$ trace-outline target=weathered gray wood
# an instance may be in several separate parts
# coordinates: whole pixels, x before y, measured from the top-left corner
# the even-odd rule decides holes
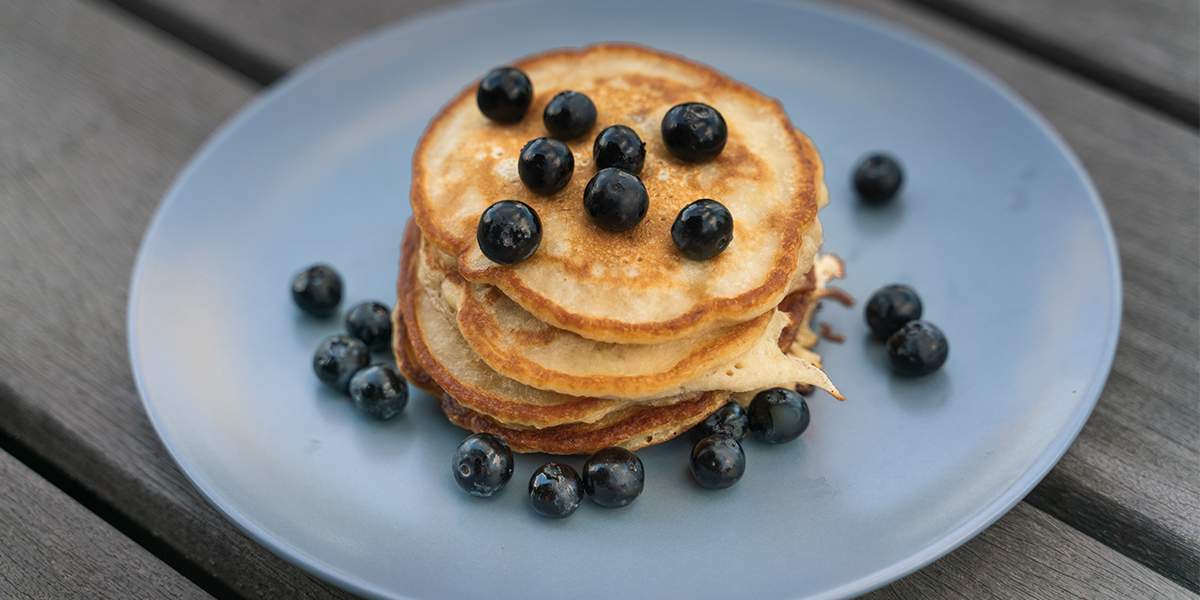
[[[0,451],[0,597],[16,599],[50,598],[113,599],[142,598],[200,599],[212,597],[73,500],[8,454]]]
[[[1120,247],[1125,283],[1125,322],[1112,376],[1092,420],[1065,459],[1031,498],[1037,505],[1132,555],[1199,586],[1194,562],[1200,554],[1200,483],[1196,479],[1200,387],[1197,320],[1200,226],[1197,222],[1197,139],[1194,132],[1092,84],[1078,80],[957,23],[904,2],[880,0],[844,0],[840,3],[911,28],[962,52],[1005,80],[1048,117],[1074,148],[1092,174],[1110,212]],[[413,6],[374,0],[357,0],[341,7],[326,28],[324,3],[308,2],[302,10],[294,3],[230,0],[145,0],[166,7],[238,40],[240,45],[288,65],[298,64],[348,37],[377,27],[381,18],[404,13]],[[1172,61],[1198,60],[1181,49],[1197,42],[1175,25],[1164,30]],[[1135,13],[1142,4],[1131,0],[1109,0],[1104,8],[1073,7],[1079,16],[1096,9],[1108,15]],[[1101,19],[1115,46],[1144,44],[1107,16]],[[1077,44],[1066,26],[1043,30],[1065,44]],[[1161,12],[1139,17],[1143,31],[1165,20]],[[1179,0],[1158,0],[1159,7],[1179,7]],[[1075,0],[1054,0],[1062,7]]]
[[[1074,58],[1112,72],[1111,82],[1128,88],[1142,82],[1195,105],[1200,88],[1200,3],[1190,0],[903,0],[992,25],[1002,34],[1035,45],[1046,45],[1060,59]],[[166,8],[190,22],[219,25],[215,30],[274,65],[298,65],[321,51],[378,26],[432,8],[458,3],[427,0],[396,2],[384,0],[349,0],[340,3],[304,2],[301,6],[264,0],[222,0],[198,2],[183,0],[108,0],[144,13]]]
[[[157,198],[200,141],[251,92],[237,80],[171,40],[90,4],[24,0],[0,5],[0,189],[0,378],[13,389],[0,392],[0,425],[126,514],[135,515],[175,546],[247,596],[308,597],[338,596],[245,540],[203,503],[166,457],[147,422],[130,381],[122,331],[126,283],[137,242]],[[1196,541],[1195,374],[1196,265],[1196,136],[1175,126],[947,23],[896,5],[860,0],[852,4],[905,23],[962,50],[1010,82],[1050,116],[1092,169],[1114,217],[1126,270],[1128,317],[1117,368],[1092,423],[1055,474],[1090,507],[1105,498],[1170,532],[1181,532],[1185,544]],[[929,568],[948,567],[953,576],[1000,582],[1030,569],[1015,551],[1002,561],[974,561],[961,549]],[[230,3],[222,18],[264,38],[279,37],[315,53],[332,41],[319,35],[320,22],[294,36],[237,9],[241,3]],[[1011,581],[990,591],[1020,598],[1020,581]],[[302,19],[310,7],[293,2],[277,10]],[[344,21],[357,24],[353,3],[339,6]],[[1026,535],[1024,527],[984,533],[1018,537]],[[1073,552],[1073,546],[1044,541],[1061,551]],[[1140,203],[1147,194],[1160,201]]]
[[[1159,89],[1144,91],[1165,93],[1178,97],[1173,101],[1189,100],[1193,120],[1200,86],[1200,4],[1194,0],[908,0],[952,14],[1004,36],[1008,36],[1025,46],[1065,62],[1082,71],[1110,71],[1094,73],[1119,86],[1135,87],[1142,82]]]
[[[126,290],[139,239],[163,191],[200,143],[254,92],[221,67],[107,6],[68,0],[12,0],[0,3],[0,217],[0,381],[0,426],[97,495],[246,597],[326,598],[346,597],[283,562],[240,534],[200,497],[171,462],[150,425],[133,387],[124,340]]]
[[[864,600],[899,600],[915,598],[930,600],[968,598],[1044,598],[1050,600],[1086,599],[1095,600],[1141,598],[1196,600],[1197,596],[1023,502],[991,527],[965,544],[948,557],[890,585],[863,596]],[[1008,565],[1007,569],[995,569],[994,564]]]

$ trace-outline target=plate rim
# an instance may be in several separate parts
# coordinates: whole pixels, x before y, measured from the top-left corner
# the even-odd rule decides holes
[[[800,15],[809,12],[861,28],[924,51],[968,74],[1004,99],[1040,130],[1079,176],[1094,211],[1105,247],[1111,296],[1109,317],[1101,357],[1078,406],[1037,461],[1010,487],[971,518],[933,544],[888,567],[806,598],[824,600],[866,593],[900,579],[932,563],[964,544],[1009,512],[1050,472],[1072,445],[1098,403],[1115,359],[1123,309],[1123,282],[1117,242],[1108,213],[1088,171],[1057,129],[1022,96],[998,77],[958,51],[929,36],[855,8],[831,5],[815,0],[735,0],[739,4],[766,6]],[[137,393],[157,436],[188,481],[226,519],[249,538],[292,565],[342,589],[370,598],[408,598],[395,592],[362,582],[273,537],[243,514],[190,463],[176,441],[166,434],[161,414],[150,397],[141,358],[138,318],[143,278],[150,248],[180,193],[205,162],[244,124],[269,108],[273,102],[350,57],[418,29],[445,21],[473,18],[507,7],[540,4],[548,0],[505,0],[494,2],[472,2],[427,10],[384,25],[332,47],[295,68],[260,91],[217,127],[190,158],[164,193],[142,235],[130,277],[126,315],[126,343]]]

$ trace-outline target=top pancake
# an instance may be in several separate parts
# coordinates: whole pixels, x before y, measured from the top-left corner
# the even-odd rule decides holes
[[[475,102],[475,84],[463,90],[430,124],[415,153],[411,199],[416,220],[429,242],[457,259],[459,273],[469,281],[493,285],[538,319],[592,340],[636,344],[661,342],[750,320],[773,308],[806,274],[822,238],[815,211],[827,200],[821,161],[811,141],[794,129],[779,103],[709,68],[677,57],[633,45],[601,45],[541,54],[512,64],[529,75],[536,94],[524,120],[512,125],[494,123],[481,114]],[[632,127],[646,144],[646,162],[640,175],[650,197],[647,217],[631,231],[615,233],[596,228],[582,207],[583,187],[596,172],[591,155],[593,141],[601,130],[616,123]],[[565,89],[585,93],[597,107],[598,119],[591,131],[567,143],[575,158],[575,173],[566,188],[551,196],[536,196],[523,185],[517,173],[517,156],[527,141],[549,135],[540,118],[548,101]],[[541,247],[531,258],[512,267],[495,264],[482,254],[474,237],[480,215],[489,205],[504,199],[522,200],[538,213],[544,229]],[[728,123],[728,142],[719,157],[704,163],[686,163],[671,156],[661,141],[660,122],[669,108],[693,100],[715,107]],[[705,262],[682,257],[671,242],[670,228],[679,210],[700,198],[713,198],[728,207],[735,221],[733,240],[723,253]]]

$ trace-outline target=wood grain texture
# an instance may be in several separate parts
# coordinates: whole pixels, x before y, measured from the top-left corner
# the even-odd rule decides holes
[[[248,597],[329,598],[346,597],[278,559],[242,535],[202,499],[173,464],[156,437],[136,393],[130,373],[124,335],[126,292],[139,239],[163,191],[204,139],[254,93],[221,67],[109,8],[71,0],[13,0],[0,5],[0,160],[0,381],[0,427],[57,466],[97,496],[195,560],[196,564]]]
[[[1195,600],[1197,596],[1072,528],[1026,504],[1022,503],[982,533],[952,553],[953,560],[941,560],[890,585],[863,596],[863,600],[900,600],[918,598],[929,600],[968,598],[1041,598],[1056,600],[1086,598],[1090,600],[1122,600],[1131,598],[1180,599]],[[995,569],[996,564],[1009,565],[1006,569]]]
[[[130,379],[123,329],[127,282],[136,246],[157,199],[200,142],[254,91],[217,64],[119,13],[68,0],[13,0],[0,6],[0,212],[0,379],[12,389],[0,392],[0,425],[126,514],[132,515],[245,596],[304,598],[345,597],[283,563],[242,536],[203,502],[166,456],[142,410]],[[1079,509],[1060,516],[1101,539],[1100,526],[1075,518],[1083,510],[1124,519],[1111,528],[1178,533],[1179,540],[1150,539],[1148,544],[1175,561],[1196,544],[1196,395],[1197,301],[1196,136],[1188,130],[944,21],[885,1],[857,0],[848,4],[920,30],[969,55],[1016,87],[1062,131],[1095,176],[1117,230],[1126,280],[1126,322],[1115,368],[1098,410],[1082,436],[1047,481],[1079,498]],[[329,35],[318,20],[302,26],[306,15],[321,15],[325,4],[207,1],[187,3],[215,16],[210,25],[250,48],[263,38],[310,56],[380,22],[365,0],[340,5]],[[1016,549],[981,562],[967,546],[913,576],[930,576],[929,586],[968,590],[985,589],[994,597],[1027,597],[1021,574],[1035,570]],[[1036,538],[1036,525],[985,531],[1005,547],[1019,548],[1025,537],[1062,553],[1060,562],[1044,556],[1048,569],[1068,572],[1077,558],[1078,538]],[[1140,582],[1145,572],[1107,556],[1094,569],[1117,570]],[[1052,510],[1062,504],[1042,485],[1033,497]],[[1145,561],[1147,552],[1120,540],[1105,542]],[[911,597],[913,588],[898,587],[891,597]],[[1028,595],[1058,598],[1045,587]],[[1011,518],[1029,520],[1026,506]],[[254,7],[265,7],[266,20],[252,13]]]
[[[1119,88],[1152,104],[1186,116],[1196,125],[1198,94],[1200,90],[1200,3],[1188,0],[907,0],[954,16],[1055,61],[1070,63],[1072,69]]]
[[[14,599],[57,598],[77,598],[122,600],[128,598],[204,599],[210,596],[9,455],[0,451],[0,597]]]
[[[1030,498],[1040,507],[1199,590],[1197,560],[1200,555],[1200,484],[1197,477],[1200,414],[1195,400],[1200,395],[1198,310],[1200,231],[1196,211],[1198,146],[1196,132],[1119,96],[929,11],[915,10],[903,0],[842,0],[839,4],[910,28],[961,52],[1004,80],[1046,116],[1076,151],[1092,175],[1112,219],[1121,256],[1125,290],[1124,322],[1113,372],[1092,419],[1066,457]],[[377,0],[355,0],[325,28],[308,17],[325,14],[319,1],[309,11],[267,0],[208,0],[199,3],[182,0],[150,0],[238,39],[242,46],[295,66],[350,36],[376,28],[382,16],[402,13],[409,5]],[[1189,11],[1176,0],[1154,0],[1164,9],[1142,15],[1142,3],[1134,0],[1108,0],[1100,6],[1078,7],[1073,0],[1054,0],[1043,10],[1070,9],[1095,21],[1116,46],[1149,44],[1120,23],[1142,18],[1139,31],[1155,29],[1175,11]],[[1162,29],[1170,64],[1198,60],[1177,24]],[[1087,47],[1077,36],[1104,37],[1094,33],[1068,33],[1064,26],[1036,30],[1064,43]]]

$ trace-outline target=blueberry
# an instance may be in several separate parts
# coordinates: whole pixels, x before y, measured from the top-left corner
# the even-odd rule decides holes
[[[386,350],[391,346],[392,328],[390,309],[382,303],[370,301],[358,304],[347,314],[346,321],[347,333],[363,341],[370,350],[381,352]]]
[[[533,86],[527,75],[519,69],[508,67],[498,67],[485,74],[478,87],[476,97],[479,109],[489,119],[503,123],[515,123],[521,121],[530,106],[533,96]]]
[[[577,472],[567,464],[551,462],[540,466],[534,473],[529,482],[529,495],[533,509],[540,515],[557,518],[564,518],[575,512],[583,498],[583,483]]]
[[[904,285],[895,284],[881,288],[872,295],[865,308],[865,318],[868,325],[876,337],[881,340],[886,340],[906,323],[920,318],[922,314],[922,303],[914,289]]]
[[[481,214],[477,230],[477,241],[483,254],[496,263],[507,265],[517,264],[527,259],[534,254],[540,245],[542,237],[542,225],[536,212],[526,204],[515,200],[503,200],[492,205]]]
[[[702,162],[715,158],[723,149],[727,140],[727,126],[721,114],[715,109],[703,103],[693,102],[677,105],[669,110],[662,119],[661,130],[663,140],[667,148],[675,157],[688,162]]]
[[[538,195],[551,195],[563,189],[569,182],[572,176],[574,167],[574,156],[570,149],[560,140],[550,137],[541,137],[528,142],[521,150],[518,161],[518,171],[520,178],[527,188]]]
[[[733,238],[734,221],[731,214],[725,206],[712,199],[700,199],[686,206],[679,212],[671,228],[671,234],[674,244],[685,257],[694,260],[706,260],[716,256],[723,252]]]
[[[476,433],[466,438],[457,449],[453,461],[453,469],[456,482],[465,490],[475,496],[488,497],[500,492],[512,477],[514,466],[513,454],[508,444],[495,435],[486,433]]]
[[[346,393],[352,376],[369,363],[370,351],[360,339],[344,334],[339,334],[325,339],[318,348],[313,358],[313,367],[319,379],[340,392]]]
[[[729,435],[715,434],[704,438],[694,446],[691,456],[691,470],[696,481],[703,487],[710,489],[724,489],[736,484],[744,474],[746,464],[745,455],[740,443]]]
[[[624,125],[614,125],[605,129],[597,136],[593,145],[593,160],[597,170],[611,167],[618,168],[636,175],[640,173],[646,156],[645,144],[634,130]]]
[[[316,317],[327,317],[335,311],[342,297],[342,282],[338,273],[330,265],[316,264],[297,274],[293,279],[292,288],[293,299],[302,310]]]
[[[947,361],[949,347],[944,333],[936,326],[928,321],[916,320],[906,324],[894,333],[887,342],[889,360],[893,369],[900,374],[910,376],[927,375],[939,369]]]
[[[789,442],[800,436],[810,424],[810,414],[806,401],[798,392],[785,388],[772,388],[759,392],[751,401],[747,413],[750,431],[760,440],[775,444]]]
[[[649,198],[645,187],[639,177],[623,170],[611,167],[600,170],[586,185],[583,200],[585,209],[595,224],[605,230],[617,232],[627,231],[638,225],[646,215],[649,205]]]
[[[633,502],[642,492],[644,485],[644,469],[641,460],[633,453],[622,448],[610,447],[599,451],[589,457],[584,465],[583,480],[584,490],[592,501],[604,507],[610,508],[623,507]]]
[[[901,186],[903,179],[902,169],[894,158],[886,154],[876,153],[863,158],[855,171],[853,179],[855,187],[863,200],[871,204],[881,204],[894,196]]]
[[[406,382],[393,367],[382,364],[375,364],[359,370],[354,374],[349,383],[349,393],[357,409],[378,420],[388,420],[399,414],[406,406],[408,399],[408,392]]]
[[[595,123],[597,116],[597,111],[592,101],[584,94],[572,91],[565,91],[556,95],[547,105],[544,111],[543,120],[545,126],[552,136],[561,140],[568,140],[576,138],[587,132]]]
[[[744,437],[748,427],[748,419],[745,411],[739,404],[731,401],[711,414],[704,420],[693,428],[692,435],[695,441],[716,434],[725,434],[740,442]]]

